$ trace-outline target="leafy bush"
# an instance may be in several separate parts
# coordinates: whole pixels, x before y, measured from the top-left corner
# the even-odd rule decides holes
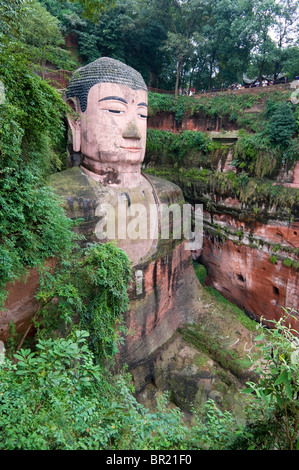
[[[129,378],[124,373],[112,377],[107,369],[94,364],[94,358],[86,343],[88,335],[85,331],[77,330],[73,338],[40,340],[34,353],[27,349],[20,350],[15,356],[14,362],[6,360],[0,365],[0,450],[99,450],[132,449],[136,450],[155,449],[182,449],[188,437],[188,428],[184,425],[181,412],[177,409],[168,410],[166,396],[161,396],[156,413],[151,413],[136,401],[133,395],[133,390],[129,383]]]
[[[42,307],[35,325],[39,330],[39,335],[43,337],[56,335],[58,331],[62,332],[74,323],[79,323],[81,328],[89,332],[89,345],[97,361],[113,357],[117,351],[117,347],[124,329],[122,314],[128,309],[128,287],[131,277],[131,265],[127,254],[116,246],[113,242],[90,245],[83,249],[75,250],[72,255],[58,266],[54,275],[44,268],[41,279],[41,286],[37,296],[41,303]]]
[[[276,164],[281,163],[281,156],[278,151],[272,148],[271,147],[268,137],[263,133],[250,134],[243,132],[240,135],[238,140],[234,147],[234,163],[237,168],[242,169],[246,169],[247,172],[253,176],[260,178],[272,176],[278,165]]]
[[[202,132],[188,131],[184,131],[178,134],[175,134],[167,131],[151,129],[148,129],[147,134],[146,159],[156,161],[159,165],[164,164],[173,164],[173,162],[179,163],[188,166],[188,159],[192,160],[194,164],[198,164],[203,161],[204,158],[212,153],[214,146],[212,142],[207,135]]]
[[[194,412],[194,424],[191,429],[189,441],[189,447],[191,450],[194,444],[194,449],[211,450],[227,450],[234,442],[238,433],[242,433],[242,429],[229,411],[222,412],[216,405],[214,401],[210,399],[208,399],[203,408],[204,408],[203,413],[199,416],[195,409]]]
[[[270,142],[276,146],[280,147],[281,149],[285,149],[289,146],[290,142],[296,131],[296,119],[294,113],[290,104],[286,102],[281,102],[276,108],[273,114],[269,120],[268,131]]]
[[[5,285],[24,274],[26,269],[41,266],[48,258],[67,254],[71,249],[74,237],[71,230],[73,225],[72,221],[66,217],[58,199],[47,186],[45,186],[28,168],[18,169],[8,167],[0,171],[0,204],[1,208],[0,229],[0,277],[1,307],[5,298]]]
[[[254,401],[248,410],[248,423],[245,430],[249,433],[245,439],[246,432],[242,435],[247,447],[266,450],[293,450],[299,448],[299,404],[298,400],[299,380],[299,345],[297,333],[289,324],[291,319],[296,319],[296,313],[290,309],[284,309],[284,314],[278,322],[272,321],[273,329],[267,330],[261,326],[261,334],[254,338],[261,351],[251,359],[259,376],[258,382],[248,382],[249,388],[244,389],[244,393],[248,393],[252,396]]]

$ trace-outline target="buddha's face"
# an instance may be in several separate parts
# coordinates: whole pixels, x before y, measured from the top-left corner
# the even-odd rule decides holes
[[[95,162],[108,164],[113,163],[126,166],[131,165],[141,165],[145,154],[147,119],[147,92],[144,90],[133,90],[127,86],[109,83],[100,83],[93,86],[90,90],[88,96],[87,109],[81,116],[81,150],[82,154]]]

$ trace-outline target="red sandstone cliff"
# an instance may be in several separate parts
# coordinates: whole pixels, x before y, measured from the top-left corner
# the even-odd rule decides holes
[[[200,261],[207,269],[206,284],[215,288],[226,298],[240,307],[257,319],[262,317],[266,320],[278,320],[284,312],[282,308],[290,308],[299,311],[299,278],[298,273],[299,221],[289,224],[276,221],[272,221],[267,224],[257,223],[245,224],[228,215],[212,215],[205,213],[206,228]],[[297,320],[291,319],[291,325],[299,331],[299,315],[297,314]],[[213,230],[209,224],[213,221]]]

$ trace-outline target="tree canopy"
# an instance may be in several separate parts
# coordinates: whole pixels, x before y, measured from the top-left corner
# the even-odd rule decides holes
[[[61,30],[65,36],[71,34],[75,36],[78,44],[78,52],[83,64],[105,55],[124,61],[141,72],[149,86],[171,90],[190,85],[199,89],[207,89],[213,86],[220,87],[236,82],[242,82],[243,73],[253,77],[260,77],[264,74],[273,75],[274,79],[282,72],[292,77],[298,74],[298,0],[210,0],[152,0],[100,1],[101,9],[98,16],[93,16],[92,11],[96,1],[73,0],[67,1],[41,0],[51,14],[59,19]]]

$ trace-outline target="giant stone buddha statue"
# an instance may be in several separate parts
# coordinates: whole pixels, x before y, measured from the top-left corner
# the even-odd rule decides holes
[[[105,184],[127,187],[135,187],[141,185],[144,179],[141,175],[141,165],[144,159],[146,141],[147,99],[147,88],[143,79],[138,72],[119,61],[108,58],[101,58],[77,71],[70,82],[66,95],[69,102],[80,115],[78,119],[68,118],[73,136],[73,146],[75,151],[81,151],[83,157],[82,170],[92,178]]]
[[[65,98],[73,110],[68,117],[71,134],[70,138],[73,151],[81,155],[80,164],[52,176],[51,183],[56,192],[64,198],[67,215],[71,218],[83,218],[80,229],[88,241],[105,242],[112,238],[116,240],[119,247],[126,251],[131,261],[135,275],[135,288],[130,293],[130,310],[127,316],[127,326],[134,332],[127,340],[122,352],[123,361],[131,365],[145,358],[167,340],[181,323],[194,319],[198,301],[197,282],[195,278],[190,253],[184,249],[184,241],[177,239],[163,239],[159,236],[161,225],[161,205],[182,205],[184,201],[180,188],[172,183],[159,178],[145,176],[141,170],[146,147],[147,111],[147,87],[142,77],[137,71],[117,60],[103,57],[77,70],[73,75],[67,88]],[[171,221],[170,233],[175,229]]]

